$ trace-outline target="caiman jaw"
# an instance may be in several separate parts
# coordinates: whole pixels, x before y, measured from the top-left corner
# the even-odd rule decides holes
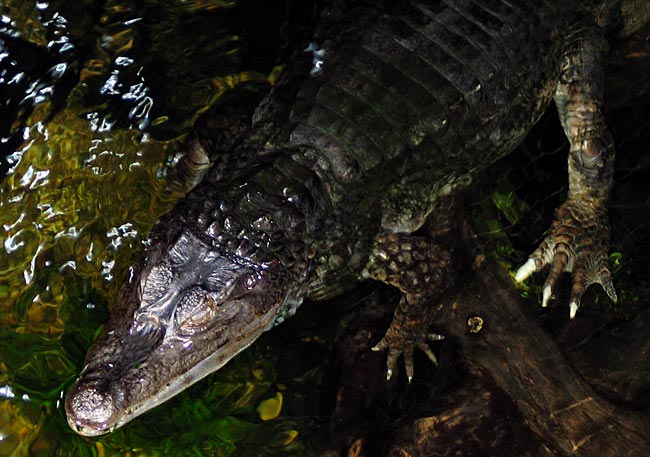
[[[89,350],[84,369],[79,378],[68,391],[65,402],[68,423],[77,433],[87,436],[97,436],[118,428],[144,412],[158,405],[219,368],[252,343],[263,332],[272,326],[286,295],[276,275],[272,281],[268,269],[226,259],[188,232],[183,232],[167,251],[147,260],[148,267],[136,278],[123,286],[116,308],[125,312],[114,313],[99,339]]]
[[[241,340],[237,343],[230,346],[233,350],[216,352],[206,358],[188,371],[169,382],[154,395],[148,398],[142,398],[141,402],[127,406],[125,398],[129,394],[121,387],[122,383],[118,380],[111,384],[101,379],[85,379],[84,372],[67,393],[65,404],[68,423],[73,430],[81,435],[88,436],[97,436],[114,431],[143,413],[159,405],[187,388],[204,377],[220,368],[241,351],[245,349],[264,331],[273,323],[273,319],[264,319],[253,323],[243,332]]]

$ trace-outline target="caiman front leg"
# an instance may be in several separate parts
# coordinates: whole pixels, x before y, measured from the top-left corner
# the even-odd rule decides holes
[[[567,201],[556,210],[555,219],[548,235],[529,259],[518,271],[515,278],[519,282],[549,264],[550,271],[543,288],[542,305],[546,307],[559,277],[563,272],[573,272],[573,282],[569,305],[571,319],[575,316],[586,288],[597,283],[601,285],[613,301],[617,301],[608,264],[609,238],[609,224],[605,206],[612,183],[615,150],[612,136],[608,128],[603,113],[604,99],[604,75],[606,67],[607,44],[598,26],[588,19],[581,19],[569,30],[560,78],[555,96],[555,100],[563,127],[570,143],[570,151],[568,163],[569,179],[569,189]]]
[[[365,268],[362,273],[364,277],[384,282],[398,288],[404,293],[396,310],[391,324],[385,336],[373,349],[377,351],[387,349],[387,380],[396,370],[398,358],[403,354],[406,373],[410,383],[413,376],[413,352],[416,347],[423,351],[433,363],[437,364],[437,359],[426,341],[443,339],[443,335],[427,332],[431,319],[435,298],[448,288],[451,263],[451,255],[439,245],[428,238],[390,233],[378,235],[375,240],[372,253]]]

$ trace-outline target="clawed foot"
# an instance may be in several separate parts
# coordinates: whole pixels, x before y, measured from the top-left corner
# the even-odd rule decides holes
[[[574,318],[579,307],[585,290],[592,284],[600,284],[612,300],[616,303],[617,297],[608,266],[609,236],[609,224],[602,202],[587,198],[571,198],[558,208],[549,234],[524,265],[520,267],[515,276],[517,282],[523,281],[533,273],[539,271],[546,266],[550,266],[550,270],[544,285],[542,295],[542,306],[546,307],[559,277],[564,272],[572,272],[573,283],[569,302],[570,318]]]
[[[437,365],[437,358],[429,346],[427,341],[438,341],[444,339],[444,336],[436,333],[416,332],[404,332],[403,327],[392,324],[386,334],[379,343],[372,348],[373,351],[380,351],[387,350],[387,380],[390,380],[393,374],[397,369],[397,363],[400,356],[403,355],[406,374],[410,384],[414,375],[413,358],[413,353],[416,347],[426,354],[433,364]]]

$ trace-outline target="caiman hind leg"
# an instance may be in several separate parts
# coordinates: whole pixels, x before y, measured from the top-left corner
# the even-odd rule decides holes
[[[563,127],[570,143],[570,151],[568,163],[569,177],[569,189],[567,201],[557,209],[549,234],[529,259],[518,271],[515,280],[522,281],[548,264],[550,271],[543,288],[542,305],[546,307],[561,272],[573,272],[573,283],[570,298],[570,318],[575,316],[586,288],[597,283],[601,285],[613,301],[617,300],[608,265],[609,237],[609,224],[605,206],[612,181],[615,150],[612,136],[608,128],[603,113],[604,99],[604,74],[606,67],[607,44],[598,26],[588,19],[581,19],[569,30],[555,100]]]
[[[413,376],[413,352],[416,347],[423,351],[433,363],[437,364],[436,357],[428,345],[428,340],[441,340],[443,336],[428,331],[433,311],[433,302],[449,285],[449,272],[451,268],[451,254],[428,238],[390,233],[378,235],[375,240],[372,253],[362,273],[364,277],[374,279],[397,287],[404,293],[396,310],[391,324],[386,334],[373,350],[387,350],[387,378],[390,379],[397,366],[397,361],[402,354],[409,383]]]

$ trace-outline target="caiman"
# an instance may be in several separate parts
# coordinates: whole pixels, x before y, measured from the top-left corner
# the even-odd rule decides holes
[[[389,378],[402,356],[409,380],[413,375],[412,353],[417,347],[436,362],[428,341],[442,338],[422,324],[440,295],[451,285],[449,271],[454,260],[447,247],[417,233],[441,198],[467,185],[491,164],[513,150],[554,99],[570,145],[568,198],[557,210],[549,234],[516,274],[518,282],[548,266],[550,270],[543,289],[542,305],[546,306],[561,273],[571,271],[570,317],[575,315],[586,287],[597,282],[616,301],[608,263],[609,227],[605,204],[612,183],[614,144],[602,111],[608,40],[632,33],[649,20],[650,4],[646,1],[475,0],[335,1],[323,9],[310,45],[303,43],[285,74],[250,116],[232,108],[232,128],[197,133],[192,147],[216,162],[198,185],[157,222],[145,241],[142,259],[131,268],[104,331],[88,352],[83,372],[67,394],[65,404],[69,424],[79,434],[91,436],[112,431],[220,368],[267,330],[291,316],[305,298],[316,300],[334,296],[359,279],[374,279],[397,287],[403,294],[388,331],[373,349],[386,351]]]

